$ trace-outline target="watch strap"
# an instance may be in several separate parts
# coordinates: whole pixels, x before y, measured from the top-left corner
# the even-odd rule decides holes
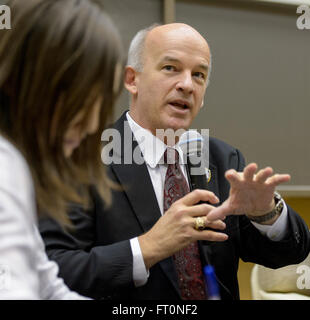
[[[262,223],[272,219],[273,218],[277,215],[280,215],[282,212],[284,205],[283,199],[282,199],[281,195],[277,192],[276,191],[274,195],[275,203],[275,208],[271,211],[265,214],[260,216],[256,216],[248,215],[247,216],[251,221],[259,223]]]

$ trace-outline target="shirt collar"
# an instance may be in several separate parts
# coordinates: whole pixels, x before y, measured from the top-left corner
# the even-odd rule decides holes
[[[142,127],[137,123],[133,119],[127,111],[126,116],[130,127],[139,146],[143,155],[145,161],[151,168],[155,168],[159,164],[164,164],[164,153],[167,147],[165,143],[161,140],[155,136],[148,130]],[[180,148],[178,144],[173,147],[178,151],[180,158],[180,163],[184,163],[183,160],[183,153]]]

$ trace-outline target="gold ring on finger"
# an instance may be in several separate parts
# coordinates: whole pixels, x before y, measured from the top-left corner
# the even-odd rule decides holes
[[[195,220],[195,229],[199,231],[200,231],[204,230],[206,226],[204,218],[200,217],[196,217]]]

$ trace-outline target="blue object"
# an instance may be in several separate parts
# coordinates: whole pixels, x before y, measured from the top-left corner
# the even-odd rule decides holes
[[[213,266],[209,265],[206,265],[203,270],[204,272],[206,285],[206,289],[208,300],[220,300],[220,297],[219,288],[215,273]]]

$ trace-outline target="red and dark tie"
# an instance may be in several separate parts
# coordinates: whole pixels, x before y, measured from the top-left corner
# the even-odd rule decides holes
[[[205,300],[206,298],[205,286],[198,246],[196,241],[173,255],[173,257],[178,275],[179,284],[182,300]],[[164,212],[166,212],[174,202],[186,195],[190,191],[188,185],[179,165],[179,154],[174,148],[167,148],[164,155],[165,163],[167,163],[168,167],[165,179],[164,190]]]

